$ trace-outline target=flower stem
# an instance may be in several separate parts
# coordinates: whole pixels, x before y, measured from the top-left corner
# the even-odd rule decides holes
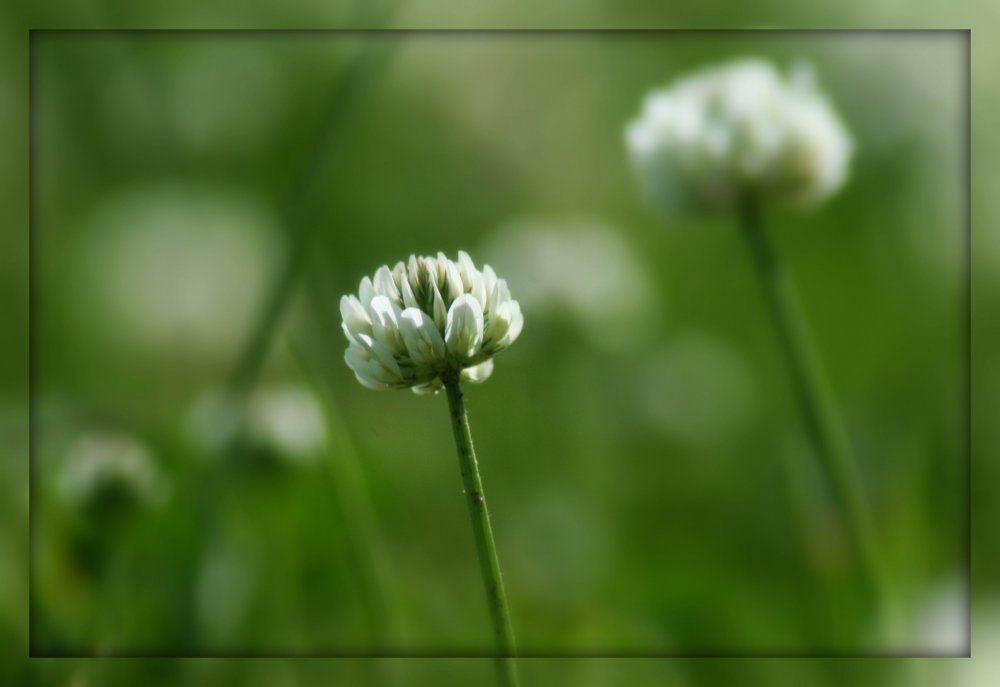
[[[516,651],[501,574],[487,507],[474,451],[470,428],[459,381],[456,376],[444,378],[465,493],[468,499],[468,506],[484,585],[486,590],[497,646],[497,670],[501,685],[509,687],[517,685],[516,667],[513,657]]]
[[[801,315],[797,310],[792,287],[774,251],[764,228],[759,204],[756,198],[748,195],[740,206],[740,220],[747,245],[761,281],[767,306],[776,329],[807,429],[814,443],[835,502],[841,513],[853,553],[862,569],[865,592],[874,609],[880,631],[885,632],[884,588],[875,550],[874,540],[864,503],[861,486],[849,456],[847,440],[832,400],[825,386],[817,357],[809,343]]]

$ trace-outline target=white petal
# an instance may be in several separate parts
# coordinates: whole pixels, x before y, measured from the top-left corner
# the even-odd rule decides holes
[[[359,285],[359,300],[363,305],[367,305],[375,295],[374,287],[370,278],[366,276],[367,277],[363,277]]]
[[[407,351],[412,359],[416,364],[434,367],[441,365],[445,358],[445,345],[437,327],[431,318],[418,308],[407,308],[402,313],[399,319],[400,331]]]
[[[380,376],[388,383],[402,379],[402,374],[398,364],[388,346],[375,340],[372,350],[373,358],[373,362],[377,362],[385,374]]]
[[[406,272],[406,268],[405,264],[399,260],[393,268],[392,273],[393,281],[396,286],[400,286],[401,281],[405,278]]]
[[[435,282],[431,281],[431,286],[433,297],[433,319],[439,330],[444,329],[448,314],[448,309]]]
[[[377,295],[382,295],[387,297],[393,301],[400,301],[400,294],[393,278],[392,273],[387,266],[382,266],[377,270],[373,282],[374,290]]]
[[[482,274],[475,266],[469,255],[463,251],[459,251],[458,269],[463,282],[465,292],[469,293],[485,306],[486,302],[486,293]]]
[[[464,251],[458,251],[458,264],[459,270],[467,289],[471,284],[470,279],[471,275],[479,272],[470,256]]]
[[[482,383],[491,376],[494,365],[493,360],[489,359],[478,365],[464,369],[461,374],[461,380],[473,383]]]
[[[343,327],[350,340],[354,334],[361,333],[371,333],[371,321],[365,309],[360,302],[354,295],[349,296],[343,296],[340,301],[340,309]]]
[[[438,273],[440,277],[444,277],[447,269],[447,265],[451,262],[443,252],[439,251],[436,256],[437,263],[438,269]]]
[[[511,301],[509,289],[505,280],[503,279],[497,279],[492,296],[491,304],[498,305]]]
[[[344,357],[346,363],[353,372],[363,368],[370,358],[368,352],[359,344],[355,341],[352,341],[348,348],[345,350]]]
[[[430,281],[436,284],[439,276],[438,271],[438,263],[436,259],[431,257],[419,257],[420,269],[427,274]]]
[[[484,265],[482,272],[484,297],[481,301],[484,310],[489,310],[492,305],[492,298],[497,280],[496,274],[489,265]]]
[[[377,295],[372,300],[368,308],[372,324],[372,332],[375,339],[385,344],[393,350],[402,353],[404,349],[402,338],[399,330],[398,319],[400,312],[399,306],[385,296]]]
[[[518,301],[510,301],[511,307],[511,316],[510,323],[506,332],[496,344],[498,349],[507,347],[518,337],[523,327],[523,317]]]
[[[416,255],[411,254],[408,260],[407,267],[407,276],[412,290],[416,290],[419,282],[419,275],[420,263]]]
[[[430,382],[423,384],[414,385],[411,390],[418,395],[430,395],[438,393],[443,387],[443,385],[440,379],[435,379]]]
[[[452,301],[464,292],[464,284],[456,264],[448,260],[446,268],[446,284],[448,293],[445,297],[447,301]]]
[[[355,371],[355,377],[361,384],[367,388],[375,390],[387,390],[391,388],[390,386],[367,376],[366,373]]]
[[[494,302],[490,311],[486,314],[484,332],[484,340],[490,343],[491,347],[495,347],[498,341],[507,333],[512,319],[513,313],[511,301],[498,303]]]
[[[365,367],[368,374],[377,378],[385,383],[394,383],[402,380],[402,374],[398,364],[393,356],[392,349],[384,343],[364,334],[356,336],[356,346],[365,352],[367,356]]]
[[[468,294],[464,294],[454,301],[447,314],[445,329],[445,340],[448,350],[459,360],[467,359],[475,355],[483,340],[484,323],[482,307],[478,301]]]
[[[402,298],[404,308],[419,307],[413,291],[413,287],[409,275],[405,275],[400,282],[400,287]]]

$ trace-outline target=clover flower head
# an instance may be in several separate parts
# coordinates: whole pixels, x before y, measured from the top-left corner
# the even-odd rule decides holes
[[[729,208],[745,194],[754,193],[793,206],[807,206],[825,199],[843,184],[854,144],[839,118],[815,84],[810,70],[802,64],[785,77],[770,64],[760,60],[741,60],[720,67],[708,69],[675,82],[671,87],[653,92],[646,96],[640,116],[627,126],[625,136],[630,158],[646,194],[670,215]]]
[[[380,267],[372,278],[363,277],[358,294],[343,296],[340,303],[343,330],[349,342],[344,359],[362,385],[377,390],[410,388],[418,394],[437,392],[443,386],[442,376],[459,375],[462,380],[478,383],[488,378],[493,370],[492,357],[509,346],[518,336],[524,324],[519,303],[512,299],[506,282],[486,264],[480,271],[465,252],[460,251],[456,262],[440,253],[435,257],[410,257],[407,263],[399,262],[391,269],[387,266]]]

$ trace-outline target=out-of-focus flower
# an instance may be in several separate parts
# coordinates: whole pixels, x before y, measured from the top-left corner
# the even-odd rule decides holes
[[[281,253],[268,209],[251,198],[221,190],[206,190],[165,185],[148,187],[122,193],[101,204],[86,222],[80,240],[85,242],[75,279],[82,286],[70,294],[78,312],[105,324],[97,327],[88,321],[86,331],[108,338],[108,343],[173,354],[180,352],[222,356],[229,353],[241,341],[252,322],[264,290],[274,256]]]
[[[674,214],[729,208],[746,193],[755,193],[791,205],[810,205],[827,197],[843,184],[853,145],[848,132],[813,81],[811,70],[801,65],[785,78],[771,65],[761,60],[743,60],[685,77],[667,89],[652,92],[646,97],[640,116],[626,127],[626,144],[645,193],[666,212]]]
[[[924,661],[905,662],[909,670],[900,670],[894,684],[900,687],[937,687],[942,684],[951,687],[991,687],[1000,673],[1000,652],[995,651],[1000,642],[1000,599],[993,590],[984,590],[976,595],[975,608],[966,608],[964,592],[957,601],[959,608],[950,612],[953,617],[947,619],[955,631],[971,640],[971,646],[963,641],[959,647],[953,639],[948,645],[937,648],[921,645],[907,647],[907,652],[932,656],[955,656],[959,660],[943,660],[931,658]],[[967,633],[968,619],[965,613],[971,609],[971,636]],[[963,658],[970,650],[972,659]]]
[[[253,395],[248,402],[247,431],[254,441],[273,450],[280,455],[299,461],[307,460],[316,456],[326,440],[326,426],[321,408],[316,398],[311,392],[299,387],[287,387],[276,389],[267,389]]]
[[[492,357],[509,346],[518,336],[524,324],[519,303],[511,298],[506,281],[497,277],[492,268],[486,264],[480,272],[465,252],[460,251],[455,262],[440,252],[436,258],[411,256],[407,264],[400,262],[392,269],[382,265],[372,278],[361,279],[358,295],[343,296],[340,303],[343,330],[349,342],[344,359],[362,385],[376,390],[412,388],[415,393],[434,393],[442,387],[441,374],[460,373],[462,380],[478,383],[488,378],[493,368]]]
[[[655,321],[651,314],[660,312],[651,278],[628,244],[615,231],[598,220],[590,218],[555,222],[543,220],[518,221],[500,228],[487,246],[486,252],[491,262],[501,269],[516,290],[525,310],[564,316],[578,324],[598,346],[616,350],[633,348],[644,340]]]
[[[960,655],[967,651],[969,614],[971,610],[967,605],[967,591],[964,583],[955,578],[940,585],[919,605],[908,640],[908,645],[901,648],[917,655]]]
[[[256,390],[243,400],[222,391],[207,391],[193,401],[185,419],[185,432],[187,437],[198,450],[213,454],[221,452],[238,439],[250,447],[281,458],[296,462],[305,462],[317,457],[327,438],[327,428],[320,402],[310,390],[294,385],[264,387]]]
[[[693,446],[714,447],[734,440],[752,417],[756,392],[755,381],[745,362],[737,352],[720,340],[702,333],[687,332],[682,334],[642,362],[635,387],[640,405],[636,415],[652,428],[666,436]]]
[[[57,490],[67,504],[76,508],[100,507],[104,504],[129,502],[146,506],[158,504],[165,496],[166,486],[150,452],[143,444],[129,435],[112,432],[95,432],[80,437],[70,447],[58,479]]]

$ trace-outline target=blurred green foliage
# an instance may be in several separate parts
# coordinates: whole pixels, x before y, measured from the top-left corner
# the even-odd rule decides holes
[[[32,650],[38,655],[488,654],[490,634],[443,399],[363,390],[343,364],[337,300],[379,265],[420,253],[463,250],[496,266],[525,306],[526,330],[486,384],[466,391],[520,648],[527,655],[855,653],[874,650],[853,564],[815,466],[733,218],[680,223],[660,218],[640,200],[622,149],[622,129],[646,91],[698,66],[747,55],[810,62],[857,140],[851,181],[840,195],[814,213],[768,212],[773,236],[794,280],[845,419],[873,512],[901,629],[892,651],[946,654],[964,649],[963,228],[964,44],[959,34],[545,35],[66,34],[35,36],[34,339]],[[40,681],[55,684],[153,683],[312,684],[333,669],[343,681],[394,684],[486,681],[490,666],[472,661],[404,664],[369,662],[275,662],[37,663]],[[309,234],[290,301],[259,373],[257,398],[289,388],[328,396],[321,442],[302,445],[303,430],[224,393],[294,243],[295,221]],[[524,684],[541,684],[571,672],[573,684],[611,684],[665,677],[679,684],[844,682],[849,663],[776,664],[747,673],[741,662],[610,663],[524,660]],[[144,446],[164,491],[158,496],[76,503],[60,487],[81,436],[126,435]],[[384,62],[369,66],[345,116],[330,117],[342,84],[372,41],[387,43]],[[589,308],[543,283],[600,282]],[[914,684],[912,674],[870,666],[856,674],[891,684]],[[305,369],[289,355],[289,341],[302,348]],[[540,236],[556,257],[538,261]],[[272,421],[291,443],[260,429]],[[597,251],[581,248],[579,237],[593,235]],[[314,166],[317,141],[332,139]]]

